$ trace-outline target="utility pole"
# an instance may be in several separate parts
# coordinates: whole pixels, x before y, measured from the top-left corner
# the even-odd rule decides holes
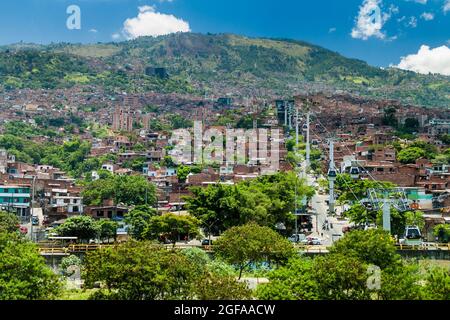
[[[30,219],[31,224],[30,225],[30,236],[32,243],[33,241],[33,223],[34,209],[33,205],[35,197],[35,184],[36,176],[33,176],[32,189],[32,195],[30,213],[31,214]]]
[[[390,202],[386,194],[383,200],[383,229],[386,231],[391,232],[391,224],[390,217],[391,219],[390,206]]]
[[[296,143],[295,150],[297,150],[297,146],[299,145],[299,115],[298,108],[295,109],[296,113],[296,117],[295,115],[296,123]]]
[[[286,101],[285,103],[288,105],[288,124],[290,130],[292,127],[292,108],[290,103]]]
[[[310,166],[310,155],[311,151],[310,146],[310,113],[308,109],[307,113],[306,122],[307,126],[306,139],[306,168],[309,168]]]
[[[330,214],[334,214],[335,199],[334,194],[334,182],[336,178],[336,173],[334,161],[334,143],[333,139],[330,139],[329,152],[330,161],[329,166],[329,172],[328,176],[329,180],[329,210]]]
[[[288,113],[286,101],[283,101],[284,107],[284,125],[287,126],[288,126]]]

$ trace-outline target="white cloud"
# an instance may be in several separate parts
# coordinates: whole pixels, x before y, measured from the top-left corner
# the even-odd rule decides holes
[[[425,12],[423,14],[422,12],[421,18],[427,21],[430,21],[434,19],[435,15],[433,13]]]
[[[89,32],[94,33],[98,33],[98,30],[94,29],[90,29]]]
[[[332,33],[336,31],[337,29],[334,27],[333,27],[329,29],[329,33]]]
[[[424,74],[433,73],[437,73],[445,75],[450,76],[450,48],[444,45],[433,49],[426,45],[422,45],[417,54],[412,54],[401,58],[401,62],[395,67],[402,69],[409,70]]]
[[[386,34],[383,30],[384,24],[394,15],[398,14],[400,10],[396,5],[391,4],[386,12],[382,12],[382,8],[383,0],[364,0],[359,8],[359,12],[357,17],[355,21],[355,25],[352,30],[351,34],[352,38],[366,40],[372,37],[380,39],[386,39]],[[389,40],[393,39],[391,37]]]
[[[444,4],[443,9],[444,13],[448,13],[446,12],[450,11],[450,0],[446,0],[446,2]]]
[[[362,4],[359,9],[359,13],[356,19],[354,28],[352,29],[351,36],[354,38],[359,39],[366,40],[372,37],[382,39],[386,39],[386,34],[382,30],[385,23],[390,19],[393,14],[397,14],[399,11],[398,7],[392,6],[390,7],[388,12],[382,13],[381,10],[382,0],[364,0]]]
[[[118,33],[114,33],[113,35],[112,33],[112,39],[115,40],[119,40],[121,37],[122,36]]]
[[[190,26],[187,22],[174,16],[157,12],[156,11],[154,6],[147,5],[139,7],[139,12],[137,17],[127,19],[124,23],[122,33],[125,38],[132,39],[142,36],[156,36],[179,32],[190,32]]]

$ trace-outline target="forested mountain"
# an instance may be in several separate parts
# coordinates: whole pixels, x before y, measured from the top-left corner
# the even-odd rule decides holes
[[[273,95],[290,95],[305,91],[325,91],[344,90],[357,94],[374,97],[398,99],[406,103],[430,106],[450,107],[450,77],[438,75],[422,75],[393,68],[385,69],[370,66],[363,61],[346,58],[335,52],[301,41],[281,39],[250,38],[229,34],[209,34],[180,33],[157,37],[142,37],[134,40],[117,43],[83,45],[62,43],[45,46],[24,44],[0,47],[0,85],[2,89],[25,88],[54,88],[78,85],[101,85],[108,91],[123,90],[133,92],[153,91],[190,93],[259,95],[269,93]],[[165,67],[171,77],[164,79],[145,75],[145,67]]]

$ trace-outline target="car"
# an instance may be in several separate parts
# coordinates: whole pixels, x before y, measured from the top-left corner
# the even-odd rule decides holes
[[[294,234],[288,238],[288,240],[294,243],[301,243],[302,240],[306,239],[306,235],[304,234]]]
[[[316,237],[313,237],[309,239],[309,243],[307,244],[312,245],[320,245],[322,244],[322,240],[321,239]]]
[[[300,242],[303,244],[308,245],[320,245],[322,244],[322,240],[320,238],[316,237],[315,237],[310,236]]]
[[[208,246],[213,244],[213,241],[209,239],[203,239],[201,243],[202,246]]]

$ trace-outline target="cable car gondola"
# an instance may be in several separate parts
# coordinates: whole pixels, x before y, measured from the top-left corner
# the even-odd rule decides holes
[[[358,167],[351,167],[350,172],[351,178],[354,179],[358,179],[360,174],[360,171]]]
[[[335,180],[337,176],[337,174],[336,170],[332,169],[329,169],[328,173],[328,177],[331,181],[332,179]]]
[[[400,242],[406,245],[421,245],[422,243],[422,236],[420,230],[418,226],[407,226],[405,229],[404,237]]]

